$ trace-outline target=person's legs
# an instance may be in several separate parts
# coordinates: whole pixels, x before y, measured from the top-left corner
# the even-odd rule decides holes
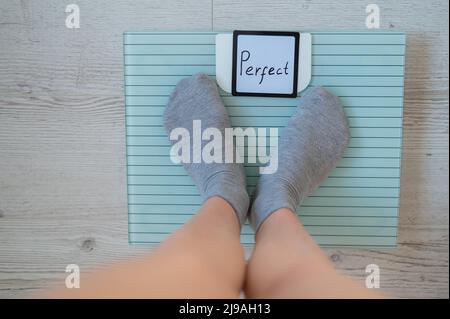
[[[82,279],[81,289],[65,291],[67,296],[100,297],[122,296],[127,297],[169,297],[173,298],[218,297],[239,297],[246,267],[240,242],[240,225],[246,220],[249,203],[243,165],[238,163],[223,163],[222,158],[226,151],[224,142],[221,149],[214,148],[214,160],[206,162],[197,157],[212,136],[223,141],[226,128],[230,128],[230,122],[216,85],[206,74],[197,74],[180,81],[171,95],[163,115],[164,127],[173,145],[170,155],[172,159],[182,163],[186,171],[192,178],[204,203],[199,212],[185,225],[168,238],[151,256],[132,263],[119,265]],[[188,151],[181,147],[183,154],[179,154],[180,137],[194,138],[202,126],[204,131],[200,134],[202,141],[202,146],[193,141],[187,145]]]
[[[247,270],[245,289],[246,296],[253,298],[380,298],[382,295],[361,286],[349,278],[339,274],[335,269],[324,253],[301,224],[298,218],[292,211],[282,208],[273,213],[263,222],[256,235],[256,245]]]
[[[152,255],[130,262],[118,264],[90,274],[81,274],[80,289],[61,289],[47,293],[43,297],[70,298],[100,298],[115,297],[138,298],[235,298],[239,296],[244,279],[245,265],[243,250],[240,244],[240,225],[235,213],[231,206],[224,200],[219,197],[212,197],[204,203],[200,210],[190,221],[175,232],[155,250]]]
[[[304,199],[315,190],[337,165],[344,153],[350,140],[349,129],[345,113],[339,99],[322,88],[311,88],[302,94],[299,105],[280,138],[279,146],[278,169],[275,173],[262,175],[259,180],[249,216],[252,225],[256,232],[256,244],[254,252],[249,263],[246,281],[246,294],[250,297],[289,297],[294,298],[311,297],[373,297],[378,296],[358,286],[351,280],[340,275],[336,272],[327,258],[303,227],[294,213]]]

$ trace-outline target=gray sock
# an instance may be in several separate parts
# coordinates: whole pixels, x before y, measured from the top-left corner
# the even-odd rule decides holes
[[[164,125],[168,135],[175,128],[185,128],[190,132],[191,144],[191,163],[183,163],[187,172],[193,179],[204,201],[213,196],[218,196],[224,199],[232,206],[236,213],[241,225],[246,220],[249,204],[249,198],[246,189],[245,171],[242,164],[232,163],[224,163],[225,150],[224,143],[224,129],[230,126],[229,118],[218,91],[216,84],[205,74],[200,73],[180,81],[171,95],[164,113]],[[193,120],[201,120],[202,131],[210,127],[218,128],[222,134],[222,163],[205,163],[202,158],[200,163],[193,163]],[[204,141],[202,147],[209,142]]]
[[[320,87],[308,89],[300,99],[300,103],[296,111],[289,121],[287,126],[279,140],[278,170],[273,174],[261,175],[257,187],[255,197],[250,213],[250,221],[256,232],[265,219],[278,209],[287,208],[295,212],[303,199],[316,189],[335,167],[345,151],[349,141],[349,129],[344,111],[337,97]]]

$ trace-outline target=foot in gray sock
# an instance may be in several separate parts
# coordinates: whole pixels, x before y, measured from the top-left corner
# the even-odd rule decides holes
[[[193,135],[194,120],[201,120],[202,131],[208,128],[217,128],[222,134],[222,163],[205,163],[202,158],[199,164],[193,162],[194,143],[191,142],[191,150],[190,163],[183,163],[184,167],[195,183],[204,201],[213,196],[219,196],[228,202],[234,209],[241,225],[246,220],[249,204],[249,198],[245,187],[246,183],[244,168],[242,164],[234,163],[224,163],[223,157],[225,153],[224,132],[230,125],[229,118],[218,91],[216,84],[205,74],[196,74],[179,82],[170,97],[164,113],[164,125],[168,135],[174,128],[186,128],[189,132],[192,141]],[[202,147],[209,141],[202,141],[202,145],[197,145],[196,150],[202,152],[197,147]]]
[[[287,208],[295,212],[303,199],[315,190],[337,165],[348,145],[350,136],[347,120],[343,109],[338,99],[321,87],[309,88],[301,98],[299,106],[293,115],[279,140],[278,170],[273,174],[261,175],[257,187],[255,197],[250,213],[250,221],[256,232],[265,219],[280,208]]]

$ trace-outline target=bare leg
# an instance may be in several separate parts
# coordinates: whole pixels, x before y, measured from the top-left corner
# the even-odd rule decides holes
[[[80,289],[61,289],[44,295],[48,297],[76,298],[109,297],[144,298],[236,298],[240,294],[245,272],[245,263],[243,250],[240,244],[240,230],[238,220],[234,211],[228,203],[219,197],[212,197],[204,203],[199,212],[185,225],[173,234],[155,250],[152,255],[130,262],[112,266],[103,270],[86,275],[82,275]]]
[[[276,211],[262,224],[256,236],[256,246],[248,266],[245,291],[247,296],[251,298],[380,298],[384,296],[359,285],[351,279],[337,273],[330,261],[300,223],[298,217],[289,210],[284,208]]]

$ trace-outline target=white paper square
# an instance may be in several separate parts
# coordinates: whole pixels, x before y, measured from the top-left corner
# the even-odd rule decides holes
[[[294,36],[274,35],[255,35],[239,34],[237,40],[236,63],[236,92],[240,93],[279,94],[292,94],[294,90],[295,53],[295,48],[296,40]]]

